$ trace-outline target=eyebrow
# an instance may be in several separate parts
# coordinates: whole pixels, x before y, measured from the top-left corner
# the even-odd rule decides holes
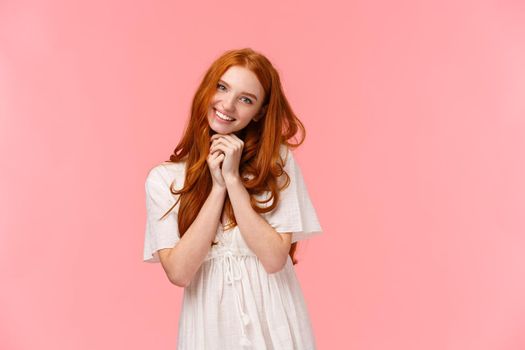
[[[245,92],[240,93],[246,95],[247,95],[254,98],[256,101],[257,99],[256,95],[255,95],[251,93]],[[219,82],[221,82],[225,85],[229,87],[230,85],[223,80],[221,79],[219,79]]]

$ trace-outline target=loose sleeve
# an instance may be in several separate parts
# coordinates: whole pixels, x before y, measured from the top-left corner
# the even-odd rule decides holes
[[[279,202],[274,210],[265,214],[266,221],[279,233],[292,232],[292,243],[300,240],[309,238],[322,233],[322,228],[320,225],[317,214],[310,198],[301,170],[294,157],[290,149],[285,148],[285,160],[284,170],[288,173],[290,180],[288,187],[281,191]]]
[[[170,184],[160,176],[158,168],[153,168],[147,176],[145,184],[146,208],[146,222],[144,246],[143,259],[146,262],[156,263],[160,261],[158,255],[158,250],[164,248],[173,248],[180,239],[177,219],[178,205],[169,212],[164,218],[160,219],[169,208],[175,203],[176,199],[169,189]]]

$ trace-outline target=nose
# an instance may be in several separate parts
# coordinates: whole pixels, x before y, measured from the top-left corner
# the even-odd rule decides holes
[[[232,95],[224,95],[221,102],[221,106],[225,112],[233,112],[235,104],[235,97]]]

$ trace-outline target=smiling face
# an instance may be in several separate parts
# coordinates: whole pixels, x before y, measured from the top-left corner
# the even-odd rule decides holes
[[[252,119],[257,120],[264,114],[265,109],[261,109],[264,98],[264,90],[257,77],[251,70],[240,66],[232,66],[222,75],[217,84],[216,88],[216,92],[212,99],[208,112],[208,121],[211,129],[220,134],[229,134],[241,130],[250,123]]]

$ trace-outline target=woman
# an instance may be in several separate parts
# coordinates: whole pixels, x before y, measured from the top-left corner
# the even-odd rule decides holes
[[[178,333],[178,350],[215,349],[227,350],[244,348],[259,349],[315,349],[315,340],[303,295],[293,267],[298,262],[294,257],[297,241],[322,232],[299,167],[290,151],[304,142],[304,127],[292,111],[283,93],[278,73],[266,57],[250,49],[227,51],[213,63],[205,75],[194,97],[190,119],[182,138],[168,161],[159,164],[150,170],[145,183],[147,215],[144,262],[160,262],[169,280],[175,285],[185,287]],[[301,128],[303,138],[296,145],[288,142]]]

